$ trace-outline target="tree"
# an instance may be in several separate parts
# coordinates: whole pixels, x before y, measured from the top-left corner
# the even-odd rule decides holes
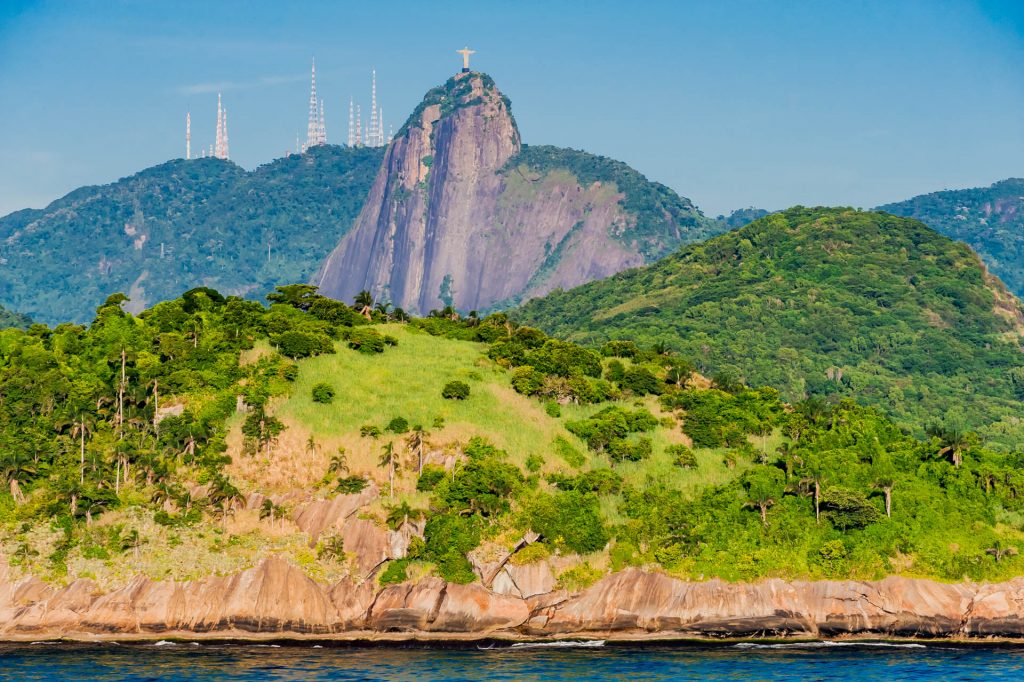
[[[1000,541],[996,541],[992,547],[985,550],[985,553],[993,557],[996,564],[1004,558],[1018,554],[1018,550],[1014,547],[1003,547]]]
[[[422,475],[423,465],[423,451],[426,443],[425,440],[427,432],[422,425],[417,424],[412,427],[411,433],[406,437],[406,443],[410,450],[416,454],[417,458],[417,476]]]
[[[876,457],[871,469],[871,487],[876,490],[881,492],[884,497],[885,512],[887,517],[891,518],[892,491],[896,484],[895,471],[891,461],[887,455],[881,455]]]
[[[470,394],[470,388],[468,384],[458,380],[446,383],[442,389],[442,397],[451,400],[464,400],[468,398]]]
[[[349,469],[347,461],[347,455],[344,447],[339,447],[336,453],[331,458],[328,468],[328,475],[334,474],[341,475],[348,473]]]
[[[820,523],[821,509],[821,491],[826,478],[825,465],[818,453],[808,452],[803,459],[803,463],[800,468],[801,476],[800,485],[809,490],[813,500],[816,523]]]
[[[95,420],[81,412],[72,426],[72,437],[80,440],[80,483],[84,483],[85,463],[85,443],[86,435],[92,433],[95,427]]]
[[[389,491],[389,497],[394,498],[394,474],[397,455],[396,455],[393,442],[389,441],[383,447],[381,456],[379,460],[379,465],[388,469]]]
[[[757,467],[746,477],[745,486],[747,493],[747,499],[744,506],[758,510],[764,527],[768,528],[767,512],[770,507],[774,505],[782,493],[782,472],[775,468]]]
[[[227,517],[233,510],[234,505],[241,497],[241,492],[231,482],[227,477],[220,473],[217,473],[210,482],[209,499],[218,511],[222,524],[222,529],[226,532],[226,521]]]
[[[372,320],[372,316],[374,301],[372,294],[366,290],[358,292],[354,300],[354,306],[358,312],[369,320]]]
[[[964,431],[958,427],[945,427],[939,424],[932,424],[926,430],[927,434],[938,441],[939,445],[938,456],[943,457],[949,457],[953,465],[957,468],[963,463],[963,452],[973,446],[976,440],[974,434]]]
[[[310,435],[307,440],[305,447],[306,453],[311,456],[314,457],[319,453],[319,447],[315,440],[314,436]]]

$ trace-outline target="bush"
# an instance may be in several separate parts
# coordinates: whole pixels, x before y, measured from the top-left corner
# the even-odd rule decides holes
[[[583,563],[565,571],[558,576],[557,587],[564,589],[570,592],[575,592],[588,588],[599,580],[603,574],[600,570],[592,567],[587,563]]]
[[[635,341],[612,340],[605,343],[601,349],[601,354],[607,357],[614,357],[633,358],[639,353],[639,349]]]
[[[442,389],[442,397],[451,400],[464,400],[468,398],[470,394],[470,388],[468,384],[458,380],[448,382]]]
[[[637,366],[633,366],[625,370],[621,378],[618,382],[621,388],[628,390],[637,395],[658,394],[662,393],[662,383],[646,368]]]
[[[625,375],[625,369],[623,363],[616,359],[609,361],[609,362],[604,375],[606,380],[618,383],[622,381]]]
[[[862,493],[844,488],[836,487],[825,490],[821,496],[821,509],[823,516],[830,520],[835,527],[844,530],[858,528],[862,528],[881,519],[882,513],[866,499]]]
[[[609,537],[601,517],[598,501],[595,495],[582,493],[574,489],[551,494],[541,493],[525,504],[524,518],[531,528],[552,544],[561,545],[574,552],[585,553],[598,551],[607,544]]]
[[[527,457],[525,464],[528,471],[532,472],[536,472],[540,471],[544,463],[544,458],[536,454],[532,454]]]
[[[404,417],[396,416],[390,420],[385,429],[387,431],[391,433],[398,434],[408,433],[409,429],[409,423]]]
[[[521,394],[531,396],[540,393],[544,386],[544,375],[537,371],[532,366],[521,366],[513,370],[511,383],[515,391]]]
[[[354,328],[347,332],[346,337],[349,348],[368,354],[373,353],[383,353],[385,346],[385,339],[380,333],[373,329],[368,327]]]
[[[557,402],[553,401],[548,401],[545,405],[545,411],[547,415],[553,418],[559,418],[561,415],[561,407]]]
[[[608,447],[608,452],[609,456],[612,460],[617,462],[626,461],[640,461],[649,458],[653,451],[653,445],[651,439],[646,437],[642,437],[632,442],[622,439],[616,439],[611,442]]]
[[[480,543],[480,532],[479,523],[476,519],[452,514],[440,514],[429,518],[425,526],[423,558],[435,563],[439,576],[450,582],[464,584],[474,582],[476,578],[473,568],[466,555]]]
[[[416,489],[421,492],[433,491],[439,482],[445,478],[446,474],[446,470],[440,466],[427,464],[423,469],[417,481]]]
[[[399,559],[388,563],[378,580],[381,585],[399,584],[407,580],[407,568],[410,562],[410,559]]]
[[[311,392],[312,398],[315,403],[328,404],[332,402],[336,394],[335,389],[329,384],[325,382],[321,382],[313,385]]]
[[[325,353],[334,353],[334,344],[327,336],[298,331],[286,331],[272,338],[272,343],[278,347],[282,355],[294,359],[309,357]]]
[[[339,479],[335,490],[340,494],[359,494],[368,484],[367,479],[354,475]]]
[[[674,465],[683,468],[690,469],[698,467],[698,462],[695,455],[691,449],[682,444],[673,444],[666,447],[665,451],[670,457]]]
[[[381,434],[381,429],[374,425],[364,425],[360,427],[360,436],[362,437],[379,438]]]

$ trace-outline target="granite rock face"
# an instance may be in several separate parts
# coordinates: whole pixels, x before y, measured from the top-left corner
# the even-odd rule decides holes
[[[507,100],[486,74],[462,73],[430,92],[387,149],[379,171],[358,219],[321,267],[317,281],[323,294],[349,302],[362,289],[417,315],[450,304],[461,311],[480,310],[588,282],[646,262],[640,246],[629,237],[638,219],[623,207],[624,194],[612,183],[580,180],[566,168],[534,172],[514,163],[523,146]],[[670,239],[657,244],[662,254],[687,239],[682,225]],[[705,221],[690,204],[688,220]]]
[[[140,577],[105,593],[89,580],[78,580],[60,589],[31,578],[11,581],[7,568],[0,563],[0,639],[78,637],[245,636],[266,635],[293,637],[316,635],[350,638],[415,637],[430,639],[473,637],[533,638],[554,637],[628,638],[655,637],[832,637],[850,635],[935,638],[1024,637],[1024,578],[1000,584],[948,584],[894,577],[876,582],[843,581],[795,582],[768,580],[751,584],[681,581],[661,574],[630,569],[609,576],[575,595],[557,589],[524,597],[475,584],[458,585],[431,576],[414,583],[380,587],[372,580],[319,584],[284,559],[271,557],[243,573],[188,582],[155,581]],[[517,578],[532,591],[551,585],[543,569],[519,569]]]

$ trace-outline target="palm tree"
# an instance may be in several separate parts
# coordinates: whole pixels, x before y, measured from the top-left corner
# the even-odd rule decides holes
[[[369,291],[363,290],[357,294],[354,300],[354,306],[359,314],[361,314],[369,320],[372,319],[372,314],[374,301],[372,296]]]
[[[396,455],[393,442],[390,441],[383,446],[381,457],[380,456],[379,465],[388,467],[389,489],[389,497],[394,498],[394,475]]]
[[[391,304],[386,302],[376,303],[375,311],[385,318],[384,319],[389,321],[391,318],[391,311],[390,313]]]
[[[283,506],[275,504],[270,498],[265,498],[262,503],[259,512],[259,519],[264,520],[269,518],[271,526],[273,526],[275,521],[275,517],[282,518],[285,510]]]
[[[872,467],[872,476],[871,487],[876,490],[880,491],[884,496],[886,516],[891,519],[892,492],[896,483],[895,476],[895,472],[887,456],[882,455],[877,458]]]
[[[80,483],[84,484],[85,458],[85,443],[86,435],[92,433],[95,427],[95,421],[81,412],[79,416],[72,426],[72,438],[78,438],[80,442]]]
[[[748,508],[755,508],[759,510],[762,523],[766,529],[769,525],[767,521],[767,510],[776,503],[774,498],[769,496],[766,491],[752,490],[750,498],[743,505]]]
[[[343,447],[339,447],[337,453],[332,456],[327,471],[328,475],[333,474],[343,475],[349,472],[349,468],[347,462],[347,455],[345,450]]]
[[[817,456],[809,455],[804,462],[803,473],[803,478],[799,481],[800,485],[811,491],[813,498],[816,522],[820,525],[820,510],[821,488],[825,481],[824,468]]]
[[[226,518],[233,510],[233,506],[241,497],[241,493],[230,481],[226,476],[217,474],[211,482],[211,487],[209,493],[209,498],[214,505],[216,505],[220,514],[222,523],[222,529],[226,532]]]
[[[672,384],[680,388],[684,388],[689,381],[691,376],[690,371],[683,367],[673,366],[668,369],[665,380],[667,383]]]
[[[949,456],[954,466],[958,468],[963,463],[963,452],[973,445],[974,439],[973,434],[963,431],[956,427],[947,428],[937,424],[933,424],[926,429],[927,434],[932,437],[938,439],[940,448],[937,454],[941,457]]]
[[[407,445],[411,451],[415,452],[417,456],[417,476],[421,475],[423,467],[423,454],[425,443],[426,432],[422,425],[417,424],[413,426],[412,430],[406,440]]]
[[[317,455],[319,451],[319,447],[315,440],[313,435],[310,435],[305,445],[306,453],[313,457]]]
[[[994,559],[997,564],[1001,559],[1018,554],[1016,547],[1003,547],[1000,541],[996,541],[993,547],[986,549],[984,553],[991,555]]]

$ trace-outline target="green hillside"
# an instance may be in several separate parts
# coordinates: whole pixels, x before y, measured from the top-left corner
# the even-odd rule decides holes
[[[939,192],[918,196],[908,200],[881,206],[877,209],[897,215],[916,218],[944,235],[966,242],[980,255],[992,272],[1002,279],[1016,296],[1024,296],[1024,179],[1014,178],[995,183],[989,187]]]
[[[307,280],[357,216],[382,158],[382,150],[325,146],[282,158],[248,172],[230,162],[212,158],[170,161],[108,185],[80,188],[42,210],[20,211],[0,219],[0,303],[50,324],[68,320],[82,322],[89,320],[96,302],[112,291],[126,291],[136,311],[196,286],[209,285],[227,293],[258,296],[277,284]]]
[[[512,551],[517,565],[547,562],[565,589],[576,590],[627,566],[643,566],[694,579],[881,577],[890,574],[990,581],[1021,574],[1024,558],[1011,551],[1024,543],[1023,455],[995,453],[979,439],[947,428],[922,441],[906,435],[874,410],[848,400],[783,403],[774,389],[753,389],[721,377],[711,384],[679,356],[622,340],[591,350],[512,323],[503,315],[460,318],[451,311],[412,321],[363,299],[356,310],[299,285],[272,293],[272,307],[199,289],[134,316],[122,312],[123,296],[112,296],[99,309],[92,325],[0,331],[0,549],[15,575],[33,574],[60,584],[87,577],[103,586],[120,584],[132,575],[185,579],[245,569],[267,555],[283,555],[316,579],[366,578],[356,571],[360,548],[330,531],[311,539],[294,515],[310,503],[360,493],[357,521],[413,533],[407,553],[376,569],[368,579],[387,584],[436,575],[455,582],[479,581],[479,564]]]
[[[914,220],[855,210],[795,208],[760,219],[743,228],[681,251],[655,264],[529,302],[514,315],[557,336],[595,345],[618,337],[665,344],[709,374],[731,375],[752,385],[776,386],[789,401],[814,396],[851,399],[879,407],[918,434],[933,420],[981,430],[1007,447],[1024,443],[1020,418],[1024,393],[1024,358],[1020,346],[1024,317],[1019,302],[981,268],[977,258],[965,245],[947,239]]]
[[[0,329],[11,327],[26,328],[33,322],[28,316],[12,311],[0,306]]]

